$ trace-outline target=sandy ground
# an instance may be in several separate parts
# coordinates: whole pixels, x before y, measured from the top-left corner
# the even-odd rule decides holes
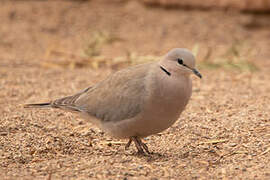
[[[234,12],[217,11],[173,10],[145,7],[135,1],[124,3],[112,3],[92,1],[79,1],[0,1],[0,167],[1,179],[171,179],[270,179],[270,73],[270,28],[261,21],[261,15],[241,14]],[[198,61],[202,63],[204,57],[210,57],[205,55],[211,49],[211,59],[219,57],[236,43],[241,42],[254,50],[251,60],[260,69],[254,72],[223,68],[200,68],[204,78],[200,80],[193,76],[193,96],[188,106],[177,122],[169,129],[159,134],[148,137],[144,140],[154,154],[150,156],[137,156],[134,145],[126,152],[123,147],[127,141],[112,138],[76,115],[58,110],[35,110],[24,109],[21,104],[33,102],[43,102],[74,93],[103,79],[115,70],[109,67],[97,68],[84,67],[80,68],[58,68],[41,65],[47,61],[56,61],[67,58],[71,54],[81,57],[88,46],[94,32],[106,32],[120,40],[102,44],[99,54],[108,59],[126,55],[134,52],[140,55],[162,55],[174,47],[199,48]],[[62,52],[58,55],[47,55],[53,51]]]

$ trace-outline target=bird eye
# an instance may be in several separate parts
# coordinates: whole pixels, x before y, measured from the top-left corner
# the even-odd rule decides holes
[[[177,59],[178,63],[182,65],[183,64],[183,60],[181,59]]]

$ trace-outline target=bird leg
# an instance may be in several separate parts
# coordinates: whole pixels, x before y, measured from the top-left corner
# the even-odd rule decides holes
[[[125,147],[126,151],[128,149],[132,142],[133,140],[134,142],[139,154],[144,154],[146,152],[147,154],[151,154],[148,149],[147,145],[144,143],[143,143],[141,139],[135,136],[134,137],[130,137],[129,141],[128,142]]]
[[[125,150],[129,150],[128,149],[132,142],[132,141],[131,137],[128,142],[125,146]]]

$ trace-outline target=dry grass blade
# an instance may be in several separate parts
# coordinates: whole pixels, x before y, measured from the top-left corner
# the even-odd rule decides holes
[[[264,155],[268,153],[269,151],[270,153],[270,147],[268,147],[265,151],[260,154],[263,155]]]
[[[106,31],[97,31],[93,33],[91,38],[84,52],[87,57],[91,57],[100,56],[100,51],[103,46],[107,44],[110,44],[116,41],[122,41],[122,39],[118,37],[117,37]]]
[[[208,141],[199,143],[202,144],[214,144],[227,142],[230,140],[226,139],[221,139],[217,140],[219,139],[216,139]]]
[[[212,49],[208,47],[206,54],[199,63],[198,66],[203,69],[217,69],[221,68],[229,70],[234,70],[244,72],[242,71],[254,72],[259,70],[259,69],[253,61],[251,61],[251,60],[253,56],[256,52],[244,42],[242,42],[235,40],[235,42],[226,50],[224,54],[220,56],[215,58],[211,58],[212,53]]]

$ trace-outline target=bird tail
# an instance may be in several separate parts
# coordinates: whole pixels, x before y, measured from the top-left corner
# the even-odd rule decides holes
[[[48,103],[42,103],[30,104],[26,104],[25,103],[24,108],[47,108],[52,107],[52,105],[49,101]]]
[[[26,104],[25,103],[24,108],[59,108],[64,110],[73,111],[81,111],[79,107],[77,107],[74,103],[74,101],[78,98],[76,94],[75,96],[69,96],[59,99],[53,100],[55,101],[44,103],[40,103]]]
[[[68,96],[63,98],[57,99],[53,101],[45,103],[41,103],[27,104],[24,105],[24,108],[58,108],[71,111],[75,111],[79,112],[83,110],[80,107],[76,106],[75,102],[80,96],[88,91],[91,87],[88,87],[82,91],[72,96]]]

